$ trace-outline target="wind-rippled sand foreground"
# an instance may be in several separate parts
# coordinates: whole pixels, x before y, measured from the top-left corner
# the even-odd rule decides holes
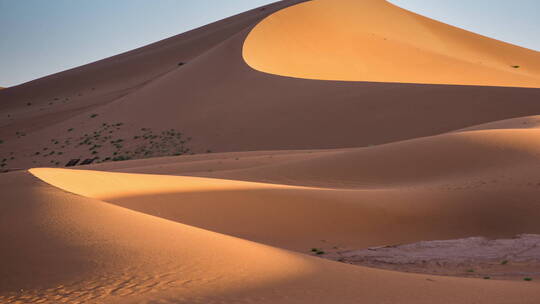
[[[540,303],[540,279],[525,261],[520,267],[533,281],[471,278],[417,274],[366,267],[326,259],[345,252],[354,256],[367,248],[423,242],[441,243],[473,237],[503,239],[522,234],[540,234],[540,101],[538,53],[450,27],[397,8],[383,1],[316,0],[312,1],[280,1],[111,58],[0,91],[0,164],[7,173],[0,174],[0,303],[451,303]],[[388,48],[392,48],[393,59],[410,58],[391,69],[372,70],[385,62]],[[96,158],[97,164],[61,169],[71,159]],[[308,41],[284,39],[283,27],[303,36]],[[331,53],[365,45],[361,55]],[[426,59],[431,63],[426,69],[410,70]],[[311,46],[313,33],[328,36]],[[365,18],[349,19],[360,10]],[[448,268],[444,275],[463,275]],[[455,71],[465,63],[467,74]],[[422,272],[417,269],[391,268],[395,270]],[[402,41],[404,30],[412,42]],[[344,67],[343,60],[357,64]]]

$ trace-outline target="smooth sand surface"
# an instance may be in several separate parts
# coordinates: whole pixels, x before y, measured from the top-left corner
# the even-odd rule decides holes
[[[316,258],[311,250],[360,250],[372,246],[474,237],[503,238],[525,233],[540,233],[540,173],[540,88],[530,88],[538,85],[538,54],[431,21],[381,1],[311,1],[287,0],[249,11],[136,50],[0,91],[0,170],[15,171],[0,175],[0,303],[489,303],[540,303],[539,277],[528,283],[418,275],[360,267]],[[324,40],[339,46],[355,34],[382,57],[370,55],[365,67],[382,66],[370,82],[291,78],[258,71],[250,66],[255,58],[279,69],[282,61],[272,63],[265,56],[281,59],[274,48],[259,49],[247,59],[246,53],[257,37],[257,47],[279,38],[278,19],[290,24],[292,34],[322,32]],[[413,71],[401,60],[391,72],[385,65],[386,46],[394,50],[396,60],[410,55]],[[94,159],[134,160],[98,163],[60,170],[71,159]],[[313,71],[320,73],[348,72],[336,62],[329,68],[321,58]],[[315,55],[294,44],[282,48],[291,52],[302,51],[307,60]],[[343,58],[353,59],[346,49],[321,45],[320,51],[343,50]],[[466,85],[392,83],[397,76],[406,78],[399,81]],[[423,57],[430,62],[429,69],[417,69]],[[460,66],[467,71],[461,80],[454,75]],[[519,57],[520,69],[505,67]],[[264,40],[256,33],[262,28],[269,31]],[[411,45],[399,39],[406,34],[411,37]],[[297,73],[305,68],[290,63]],[[362,61],[349,65],[358,70]]]
[[[540,53],[491,39],[444,24],[404,10],[383,0],[367,0],[363,1],[349,0],[314,0],[284,9],[266,18],[253,29],[244,44],[243,55],[249,65],[257,70],[274,74],[302,78],[328,80],[391,82],[531,87],[540,87]]]

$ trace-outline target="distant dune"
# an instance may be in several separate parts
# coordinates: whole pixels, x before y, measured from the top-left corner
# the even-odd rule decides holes
[[[370,247],[475,237],[506,238],[525,233],[540,234],[538,191],[540,183],[540,53],[467,32],[409,12],[381,0],[287,0],[258,8],[126,53],[0,91],[0,171],[0,209],[0,303],[236,303],[540,303],[538,274],[515,281],[467,278],[407,273],[370,268],[320,258],[337,251],[357,252]],[[447,273],[468,271],[446,267]],[[492,262],[504,270],[500,260]]]

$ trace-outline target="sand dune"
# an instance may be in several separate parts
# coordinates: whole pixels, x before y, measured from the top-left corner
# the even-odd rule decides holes
[[[478,130],[501,129],[536,129],[540,127],[540,116],[535,115],[533,116],[528,116],[509,119],[498,121],[496,121],[467,128],[460,130],[456,131]]]
[[[443,24],[407,11],[381,0],[358,1],[354,0],[342,0],[337,4],[332,0],[315,0],[287,8],[271,15],[256,26],[247,38],[243,51],[244,57],[250,66],[258,70],[274,74],[301,78],[331,80],[477,85],[533,87],[540,87],[540,53],[511,45]]]
[[[75,171],[59,169],[31,169],[32,173],[56,186],[78,194],[111,202],[128,208],[188,224],[302,252],[318,245],[360,247],[480,235],[492,237],[506,237],[521,233],[537,233],[540,229],[535,220],[539,206],[535,199],[540,181],[538,158],[540,146],[529,139],[539,134],[537,130],[487,130],[444,135],[367,148],[330,151],[286,152],[276,155],[239,156],[235,155],[212,156],[202,159],[182,160],[176,165],[172,159],[167,159],[167,166],[149,163],[143,167],[135,161],[132,167],[117,168],[115,164],[95,165],[96,169],[135,172],[200,176],[214,178],[210,179],[182,176],[127,174],[92,171]],[[358,214],[365,216],[366,220],[358,221]],[[277,222],[281,229],[276,231]]]
[[[25,172],[2,176],[2,189],[11,189],[5,197],[13,202],[3,202],[2,239],[10,244],[2,249],[2,301],[34,301],[43,300],[74,303],[92,302],[97,303],[120,303],[128,295],[130,303],[145,294],[149,301],[158,293],[172,289],[182,291],[174,300],[189,303],[183,296],[196,300],[198,292],[213,290],[216,295],[233,291],[239,286],[248,285],[254,287],[290,279],[309,269],[300,256],[264,246],[216,234],[123,209],[95,200],[70,194],[44,184]],[[250,262],[250,256],[259,256],[263,259],[256,263]]]
[[[94,170],[115,171],[134,173],[185,175],[302,186],[350,189],[382,189],[392,187],[410,187],[420,185],[438,185],[444,182],[462,180],[476,176],[504,174],[515,169],[521,170],[525,167],[536,168],[540,146],[530,139],[540,135],[539,130],[534,127],[535,117],[525,117],[510,120],[475,126],[465,130],[434,136],[368,147],[343,149],[251,152],[194,155],[188,156],[93,165],[89,167]],[[524,180],[530,177],[516,172]]]
[[[141,128],[148,128],[157,133],[172,129],[191,139],[186,145],[194,153],[270,150],[321,149],[367,146],[438,134],[490,122],[540,113],[540,89],[499,87],[413,84],[378,82],[347,82],[298,79],[263,73],[252,69],[242,55],[246,40],[265,17],[299,1],[285,1],[269,6],[264,10],[257,9],[122,55],[5,90],[0,91],[0,138],[4,141],[0,154],[0,159],[7,158],[6,168],[26,168],[66,164],[71,158],[113,158],[114,151],[124,156],[143,144],[156,156],[173,155],[176,151],[159,152],[157,148],[151,149],[149,141],[136,143],[131,138],[142,135]],[[113,125],[122,124],[93,154],[86,145],[77,145],[96,132],[101,132],[103,124]],[[459,42],[472,34],[451,30]],[[390,5],[380,4],[382,10],[405,12]],[[109,141],[118,139],[125,141],[120,150]],[[337,7],[347,7],[350,3],[344,0]],[[19,154],[12,161],[10,152]],[[133,159],[147,156],[132,154]],[[56,141],[70,143],[55,146]],[[512,50],[522,50],[514,47],[503,47]],[[475,36],[474,41],[485,41]],[[43,156],[43,149],[50,151]],[[371,5],[372,1],[362,2]],[[327,3],[315,1],[309,3]]]
[[[0,303],[486,303],[539,303],[538,282],[488,280],[412,274],[362,267],[318,258],[312,248],[329,252],[359,252],[373,246],[414,243],[480,237],[505,238],[525,233],[540,234],[538,191],[540,187],[540,88],[539,53],[496,41],[419,16],[380,0],[288,0],[261,7],[126,53],[0,91],[0,171],[16,171],[0,175]],[[72,159],[94,159],[94,164],[67,169],[59,169]]]
[[[119,303],[134,301],[147,304],[158,299],[165,303],[224,302],[283,303],[330,302],[338,298],[344,303],[356,303],[359,298],[375,303],[399,301],[403,303],[431,303],[435,297],[442,303],[468,302],[471,298],[480,303],[497,303],[503,297],[506,303],[533,303],[538,300],[535,285],[507,282],[494,282],[403,274],[351,266],[291,253],[144,215],[91,199],[70,194],[43,184],[24,173],[12,173],[2,177],[2,183],[11,190],[8,194],[23,204],[9,204],[7,212],[1,213],[6,219],[21,218],[20,212],[40,215],[26,218],[24,222],[2,221],[10,230],[24,232],[17,237],[18,242],[2,252],[3,260],[19,273],[18,277],[1,276],[8,281],[4,286],[4,300],[36,300],[43,299],[51,301],[98,301],[102,303]],[[52,175],[55,182],[69,182],[61,177],[75,174],[74,182],[87,171],[60,171],[49,169],[39,169],[32,172],[48,180]],[[33,253],[35,246],[41,247],[40,264],[28,263],[28,259],[37,258]],[[27,287],[16,293],[10,293],[10,286]],[[411,294],[408,290],[422,288],[426,292]],[[14,270],[1,268],[11,274]],[[32,277],[33,284],[29,284],[28,277]],[[397,292],[388,293],[389,289]]]

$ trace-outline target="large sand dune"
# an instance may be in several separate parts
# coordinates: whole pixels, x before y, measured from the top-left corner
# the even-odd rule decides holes
[[[0,174],[0,303],[453,303],[540,303],[539,277],[532,282],[472,279],[401,273],[333,262],[316,256],[312,250],[357,252],[369,247],[474,237],[503,238],[525,233],[540,234],[540,140],[540,54],[454,28],[376,0],[285,0],[117,56],[0,91],[0,166],[10,173]],[[68,169],[61,168],[71,159],[96,159],[95,164]]]

